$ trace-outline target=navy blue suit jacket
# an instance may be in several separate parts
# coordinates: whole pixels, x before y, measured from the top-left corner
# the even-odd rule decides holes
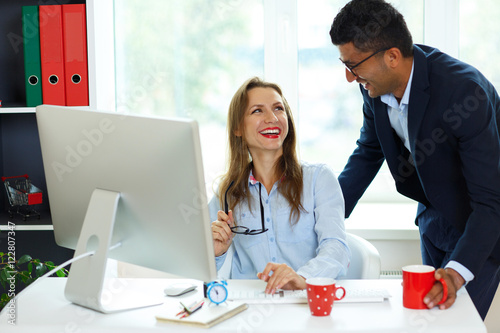
[[[448,221],[462,233],[450,260],[456,260],[476,275],[488,257],[493,256],[500,261],[500,142],[499,138],[500,108],[499,96],[489,81],[476,69],[433,48],[421,45],[414,45],[414,71],[410,94],[408,113],[408,127],[411,156],[391,127],[386,106],[379,98],[371,98],[362,87],[364,120],[357,146],[339,177],[345,200],[346,218],[350,215],[355,205],[375,176],[385,159],[394,178],[398,192],[427,206],[431,205]]]

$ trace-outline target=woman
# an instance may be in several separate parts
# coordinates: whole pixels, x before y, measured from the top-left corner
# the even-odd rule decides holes
[[[344,202],[339,184],[330,169],[323,165],[299,163],[296,154],[296,133],[291,111],[278,85],[262,81],[258,78],[252,78],[244,83],[234,95],[230,105],[228,117],[229,153],[229,168],[226,174],[222,177],[218,192],[210,202],[210,210],[217,268],[221,268],[231,243],[234,247],[231,269],[231,279],[249,279],[257,277],[267,282],[266,293],[273,293],[278,289],[306,289],[305,279],[315,276],[337,277],[346,273],[350,255],[347,245],[344,227]]]

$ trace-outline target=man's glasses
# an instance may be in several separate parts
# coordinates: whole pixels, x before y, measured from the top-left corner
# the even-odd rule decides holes
[[[251,230],[247,227],[243,226],[237,226],[231,227],[232,232],[238,234],[251,235],[255,235],[263,233],[269,230],[265,228],[264,221],[264,212],[261,195],[261,184],[259,181],[259,188],[260,208],[261,218],[262,228],[260,229]],[[233,184],[235,182],[231,182],[225,193],[224,200],[224,211],[227,215],[228,213],[228,206],[227,195],[229,190]]]
[[[358,77],[357,73],[354,70],[354,69],[374,56],[379,53],[385,51],[389,50],[391,48],[384,48],[375,52],[369,56],[362,60],[356,64],[352,66],[349,66],[346,62],[342,61],[343,60],[339,58],[342,63],[344,64],[347,69],[351,73],[356,77]]]

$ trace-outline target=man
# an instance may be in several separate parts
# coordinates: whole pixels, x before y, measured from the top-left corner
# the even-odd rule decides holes
[[[346,217],[350,215],[354,207],[375,176],[385,159],[394,178],[398,192],[419,202],[416,221],[420,231],[423,263],[437,267],[436,278],[444,277],[449,289],[448,299],[439,308],[446,309],[454,303],[457,290],[465,285],[481,317],[485,318],[500,280],[500,144],[499,135],[500,99],[495,89],[481,73],[472,67],[428,46],[413,44],[411,35],[401,14],[384,0],[352,0],[337,14],[330,31],[332,43],[339,48],[340,60],[346,65],[346,77],[349,82],[358,81],[364,101],[364,120],[357,146],[339,178],[345,199]],[[429,308],[435,307],[442,295],[442,284],[436,283],[424,300]]]

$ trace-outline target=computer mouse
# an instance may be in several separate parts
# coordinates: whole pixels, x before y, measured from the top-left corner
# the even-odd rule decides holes
[[[167,296],[173,297],[182,295],[192,291],[196,289],[197,287],[196,285],[188,283],[176,283],[178,284],[173,284],[165,288],[164,291]]]

